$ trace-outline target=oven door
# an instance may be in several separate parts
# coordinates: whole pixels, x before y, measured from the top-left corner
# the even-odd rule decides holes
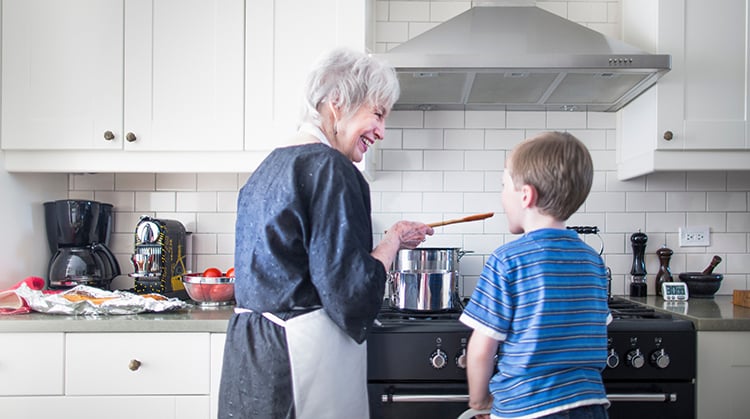
[[[368,386],[370,413],[371,419],[421,418],[440,419],[455,419],[468,408],[468,387],[465,383],[374,383],[370,382]]]
[[[695,385],[689,382],[653,383],[615,382],[605,382],[605,386],[611,405],[608,411],[609,419],[694,419],[696,415],[695,398]]]

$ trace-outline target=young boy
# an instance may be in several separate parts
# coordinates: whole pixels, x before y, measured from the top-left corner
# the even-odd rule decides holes
[[[503,179],[502,201],[510,232],[523,236],[496,249],[486,263],[475,290],[459,320],[474,329],[468,345],[467,372],[471,408],[491,411],[491,418],[536,418],[540,417],[591,418],[606,418],[608,403],[601,376],[606,360],[607,324],[610,318],[607,301],[606,267],[598,253],[580,239],[575,231],[565,229],[565,222],[584,202],[591,188],[593,173],[592,160],[586,147],[570,133],[546,132],[523,142],[513,149],[507,159]]]

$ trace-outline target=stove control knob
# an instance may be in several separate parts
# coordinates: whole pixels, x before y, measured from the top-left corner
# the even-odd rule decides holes
[[[618,354],[614,349],[610,349],[606,362],[608,368],[613,369],[619,366],[620,360],[620,358]]]
[[[640,350],[636,348],[628,353],[626,358],[627,360],[627,364],[632,367],[638,369],[643,367],[645,363],[644,357]]]
[[[456,356],[456,364],[458,368],[462,369],[466,369],[466,348],[463,348],[461,352],[461,353]]]
[[[670,363],[670,357],[663,348],[653,352],[651,355],[651,364],[660,369],[663,369],[668,367]]]
[[[430,356],[430,363],[434,369],[439,369],[443,368],[447,365],[448,357],[446,353],[440,349],[436,349]]]

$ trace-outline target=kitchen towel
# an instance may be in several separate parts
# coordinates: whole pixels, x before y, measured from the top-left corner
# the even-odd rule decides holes
[[[31,311],[31,309],[25,300],[17,294],[16,290],[24,284],[34,290],[43,290],[45,286],[45,280],[39,277],[29,276],[6,290],[0,291],[0,315],[21,314],[27,313]]]

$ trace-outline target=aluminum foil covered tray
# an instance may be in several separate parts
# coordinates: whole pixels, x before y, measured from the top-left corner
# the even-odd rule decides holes
[[[51,294],[33,290],[24,284],[16,290],[18,296],[24,299],[33,311],[50,314],[77,315],[122,315],[152,312],[161,312],[177,310],[188,307],[186,303],[176,298],[168,298],[160,294],[148,294],[140,295],[125,291],[109,291],[89,286],[81,285],[59,293]]]

